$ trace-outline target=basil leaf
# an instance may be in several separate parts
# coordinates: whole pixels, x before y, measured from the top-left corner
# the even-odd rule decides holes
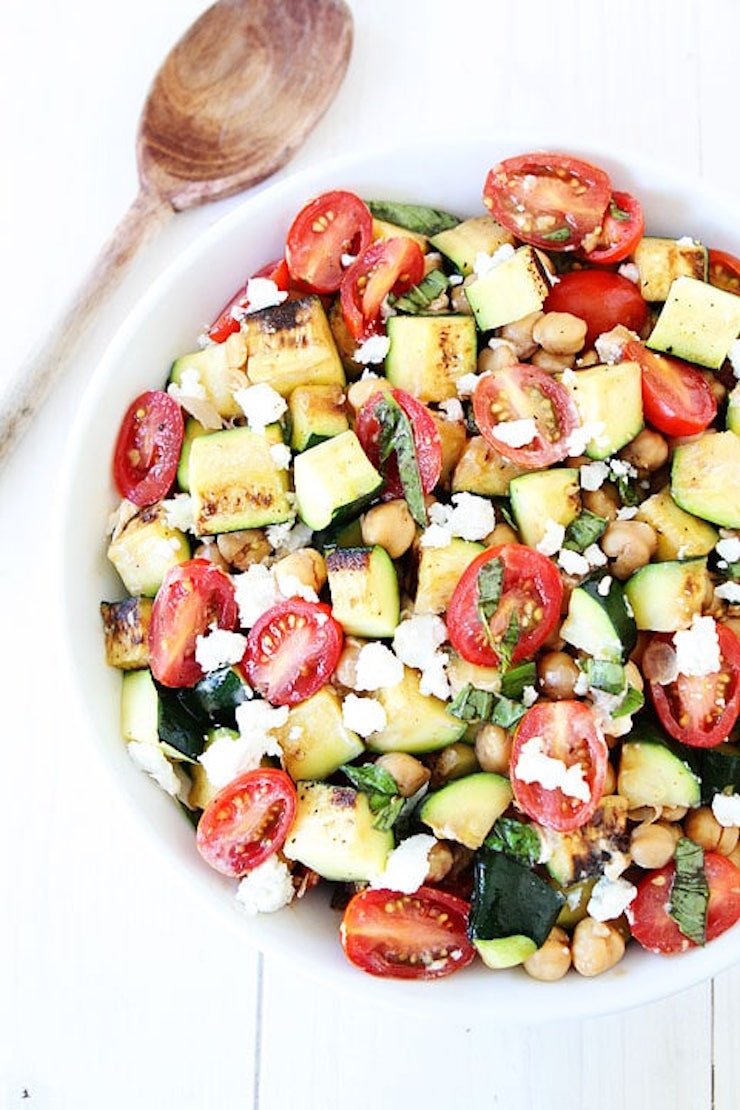
[[[519,702],[505,697],[498,697],[496,704],[490,717],[491,722],[505,729],[512,728],[524,715],[527,711],[526,707]]]
[[[677,844],[675,854],[675,874],[668,911],[684,936],[700,945],[706,944],[706,923],[709,894],[709,889],[704,869],[704,853],[702,848],[687,837],[681,837]]]
[[[627,692],[621,704],[618,709],[611,713],[612,718],[616,718],[633,714],[643,707],[645,700],[643,693],[633,686],[628,684]]]
[[[491,832],[485,840],[484,845],[492,851],[502,852],[521,863],[531,867],[538,862],[542,848],[540,836],[534,827],[512,818],[501,817],[495,823]]]
[[[408,508],[414,520],[422,527],[426,527],[427,519],[423,489],[416,454],[412,428],[408,417],[392,396],[386,393],[378,401],[373,410],[373,414],[379,424],[378,442],[381,462],[385,462],[393,451],[396,455],[399,474]]]
[[[583,510],[579,516],[569,524],[565,532],[563,547],[580,553],[592,544],[596,542],[606,529],[608,523],[607,519],[601,517],[587,510]]]
[[[504,568],[503,562],[499,557],[495,557],[483,565],[478,573],[477,582],[478,598],[476,604],[477,615],[484,629],[488,641],[493,647],[493,641],[488,621],[498,608],[503,586]]]
[[[609,215],[614,219],[620,221],[627,221],[631,218],[629,212],[618,207],[614,199],[612,198],[609,205]]]
[[[389,296],[389,304],[400,313],[411,314],[421,314],[447,289],[449,283],[445,274],[439,268],[431,271],[421,282],[399,297]]]
[[[500,641],[495,646],[501,665],[504,670],[508,670],[510,666],[513,653],[519,638],[519,621],[517,611],[513,610],[508,625]]]
[[[571,233],[568,227],[563,226],[551,232],[541,234],[541,238],[547,241],[554,242],[564,242],[569,240],[571,236]]]
[[[501,515],[504,521],[515,531],[517,531],[517,526],[513,517],[508,499],[504,498],[494,498],[494,504],[496,509]],[[474,434],[479,434],[477,427],[471,433]]]
[[[740,580],[740,561],[737,562],[729,563],[725,573],[727,580],[732,581]]]
[[[383,804],[375,808],[370,801],[371,809],[377,815],[374,824],[375,828],[382,831],[387,831],[392,828],[397,819],[400,815],[406,800],[402,797],[398,796],[391,799],[384,799]]]
[[[630,481],[626,476],[618,476],[616,483],[620,498],[624,506],[634,506],[640,504],[640,495],[635,483]]]
[[[493,694],[487,691],[479,689],[468,683],[458,694],[447,707],[447,712],[461,720],[470,721],[479,721],[488,719],[493,707]]]
[[[340,769],[346,776],[355,788],[363,792],[391,796],[396,796],[398,792],[398,785],[392,775],[384,768],[374,763],[362,766],[345,765]]]
[[[612,694],[620,694],[625,688],[625,675],[624,668],[621,664],[589,658],[583,669],[588,679],[589,686]]]
[[[529,661],[512,668],[504,673],[502,677],[501,694],[508,698],[520,698],[526,686],[535,686],[537,675],[536,665],[533,661]]]
[[[367,200],[366,204],[375,218],[391,223],[410,231],[429,237],[456,226],[461,222],[459,218],[445,211],[426,206],[379,200]]]

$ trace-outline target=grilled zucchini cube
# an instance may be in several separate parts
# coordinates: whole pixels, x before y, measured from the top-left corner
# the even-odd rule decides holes
[[[121,692],[120,717],[121,735],[126,742],[134,741],[159,745],[158,723],[159,700],[152,676],[149,668],[127,672],[123,677]]]
[[[680,508],[672,498],[668,486],[664,488],[641,503],[637,513],[636,519],[650,524],[656,532],[657,538],[656,560],[660,561],[682,559],[690,557],[707,555],[713,548],[719,539],[718,533],[711,525]]]
[[[464,491],[489,497],[508,496],[511,480],[525,472],[498,453],[482,436],[475,436],[468,440],[452,475],[452,492]]]
[[[713,523],[730,528],[740,528],[740,437],[731,431],[705,435],[699,439],[675,448],[671,474],[671,494],[676,503],[687,512]]]
[[[547,870],[554,879],[563,886],[601,874],[605,863],[611,856],[629,851],[629,833],[627,825],[628,800],[620,795],[607,795],[596,810],[590,822],[570,832],[560,832],[540,827],[540,835],[550,854],[546,864]]]
[[[439,233],[431,238],[430,243],[433,248],[447,257],[461,273],[467,276],[472,273],[476,255],[480,252],[491,255],[503,244],[514,244],[514,236],[490,216],[482,216],[465,220],[453,228]]]
[[[679,277],[672,284],[667,298],[647,343],[647,347],[693,362],[710,369],[719,369],[727,356],[730,346],[740,332],[740,296],[731,293],[690,277]]]
[[[357,515],[381,490],[383,483],[382,477],[369,461],[355,433],[347,430],[297,455],[294,461],[294,482],[299,514],[302,520],[315,531],[323,530],[333,522]]]
[[[104,626],[106,657],[108,665],[124,670],[135,670],[149,666],[148,635],[153,602],[150,598],[130,597],[118,602],[102,602],[100,608]]]
[[[290,300],[247,316],[242,325],[247,347],[247,376],[251,384],[266,383],[287,398],[298,385],[345,385],[345,375],[330,326],[320,299],[316,295]]]
[[[367,738],[367,747],[376,752],[391,752],[396,751],[414,754],[439,750],[460,739],[467,727],[466,722],[459,720],[447,712],[445,703],[435,697],[420,693],[420,676],[416,670],[405,668],[402,682],[392,687],[382,689],[375,695],[386,711],[387,725]]]
[[[454,591],[464,571],[470,564],[484,549],[483,545],[454,538],[447,546],[438,548],[422,548],[419,564],[415,612],[422,614],[439,614],[446,611]]]
[[[270,452],[270,447],[283,441],[278,425],[271,425],[262,435],[243,426],[199,437],[192,443],[189,472],[197,535],[206,535],[255,528],[288,520],[294,512],[288,497],[288,471],[278,467]]]
[[[550,284],[537,252],[530,246],[522,246],[510,257],[496,266],[485,276],[466,287],[466,295],[475,317],[476,323],[482,332],[507,325],[541,309],[550,290]]]
[[[642,384],[642,374],[638,362],[627,361],[612,365],[599,365],[580,370],[566,384],[575,402],[581,421],[585,425],[592,424],[600,428],[599,434],[587,444],[586,453],[591,459],[603,459],[613,454],[632,440],[643,427]]]
[[[177,472],[177,482],[180,489],[186,492],[190,492],[189,466],[190,458],[190,452],[193,440],[202,435],[208,434],[209,430],[202,425],[199,421],[191,417],[186,420],[183,440]]]
[[[707,248],[700,243],[688,242],[666,238],[644,237],[637,246],[634,252],[634,261],[638,268],[640,292],[645,299],[653,302],[666,301],[673,280],[680,276],[689,276],[701,281],[707,281],[708,257]]]
[[[367,881],[383,871],[388,856],[393,847],[393,833],[375,828],[375,817],[369,806],[367,795],[347,787],[317,782],[303,782],[298,785],[296,815],[291,831],[282,849],[287,858],[301,863],[326,879],[340,882]]]
[[[322,780],[330,776],[344,764],[354,759],[364,751],[364,744],[357,735],[346,727],[343,721],[341,701],[338,694],[329,686],[324,686],[308,699],[291,708],[287,723],[274,731],[283,752],[283,762],[286,770],[294,781]]]
[[[289,408],[291,419],[291,447],[296,451],[300,452],[347,430],[349,426],[344,407],[344,395],[340,385],[312,385],[296,387],[291,394],[289,400]]]
[[[190,559],[190,545],[184,533],[169,526],[160,503],[140,510],[113,536],[107,553],[130,595],[137,596],[153,597],[157,592],[168,570],[173,566]]]
[[[694,616],[701,613],[707,585],[709,581],[704,557],[680,561],[666,561],[647,564],[634,573],[625,584],[624,591],[632,609],[637,628],[644,631],[671,632],[690,627]]]
[[[535,547],[543,539],[549,519],[566,527],[579,515],[581,505],[578,469],[556,468],[551,470],[530,472],[511,479],[510,490],[512,511],[523,543],[531,547]]]
[[[168,382],[181,385],[185,374],[197,373],[198,383],[203,387],[207,400],[211,402],[221,416],[228,419],[242,415],[241,410],[233,396],[233,391],[246,385],[244,374],[247,356],[246,338],[238,332],[231,335],[222,344],[215,344],[178,358],[172,366]]]
[[[419,246],[423,253],[427,253],[428,249],[428,241],[427,237],[421,234],[402,227],[389,221],[381,220],[374,217],[372,225],[372,237],[373,241],[383,241],[398,238],[408,238],[414,241]]]
[[[432,413],[439,434],[442,454],[440,476],[438,484],[441,488],[449,490],[452,476],[464,452],[467,441],[467,432],[463,421],[445,419],[436,413]]]
[[[437,402],[457,397],[455,383],[458,378],[475,371],[477,354],[476,326],[472,317],[461,315],[409,316],[395,315],[387,320],[387,330],[390,346],[386,360],[386,376],[395,387],[404,389],[423,402]]]
[[[337,548],[328,555],[326,562],[334,617],[348,634],[369,637],[392,637],[400,619],[400,597],[397,573],[392,560],[383,547]]]

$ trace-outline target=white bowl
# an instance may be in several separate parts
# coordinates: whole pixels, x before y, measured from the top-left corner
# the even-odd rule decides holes
[[[508,1022],[584,1017],[646,1003],[712,976],[740,958],[740,926],[703,948],[672,958],[649,955],[632,943],[625,959],[610,972],[591,981],[572,973],[556,984],[543,985],[521,971],[491,972],[480,963],[451,978],[427,984],[373,979],[346,962],[337,937],[339,917],[316,895],[280,913],[250,919],[236,907],[233,884],[205,866],[196,852],[192,828],[173,803],[129,761],[119,734],[120,675],[105,665],[98,601],[121,595],[121,585],[105,557],[104,530],[107,517],[117,500],[108,463],[122,415],[135,394],[162,385],[174,357],[194,348],[197,335],[249,273],[282,252],[284,235],[295,213],[309,197],[329,188],[349,188],[364,196],[424,202],[465,215],[482,214],[481,189],[487,169],[499,159],[532,149],[559,149],[591,159],[609,171],[616,186],[636,193],[644,205],[648,232],[679,237],[687,234],[740,254],[738,213],[730,200],[710,192],[707,187],[638,158],[619,159],[598,150],[582,150],[548,135],[441,140],[387,152],[343,157],[280,182],[237,208],[194,243],[152,286],[116,336],[88,388],[74,428],[63,485],[60,589],[71,681],[91,742],[150,834],[164,866],[177,873],[217,913],[203,924],[215,931],[228,925],[266,952],[295,961],[299,968],[327,985],[349,990],[359,1001],[466,1018],[504,1013]]]

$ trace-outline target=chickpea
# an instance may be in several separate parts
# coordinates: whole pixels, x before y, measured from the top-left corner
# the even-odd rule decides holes
[[[501,338],[509,340],[519,359],[528,358],[534,353],[538,346],[537,342],[533,338],[533,329],[544,314],[540,311],[536,311],[518,320],[503,326],[501,330]]]
[[[616,520],[617,512],[620,506],[617,490],[611,483],[607,483],[599,489],[592,491],[582,490],[582,505],[590,511],[610,521]]]
[[[457,742],[450,745],[437,754],[432,760],[431,781],[432,788],[436,788],[450,781],[464,776],[478,770],[478,765],[474,749],[470,745],[463,742]]]
[[[523,967],[530,976],[538,980],[550,982],[559,980],[566,974],[571,965],[571,953],[568,935],[562,928],[555,926],[551,931],[544,944],[534,954],[524,961]]]
[[[689,812],[684,823],[685,835],[706,850],[714,851],[726,856],[733,852],[737,846],[740,832],[737,827],[726,828],[719,824],[709,807],[702,807]]]
[[[294,552],[280,559],[275,565],[274,569],[276,579],[281,590],[286,580],[297,579],[302,585],[318,594],[327,581],[327,570],[326,563],[323,557],[316,549],[306,548]]]
[[[588,328],[586,322],[573,314],[566,312],[546,312],[534,325],[532,336],[533,340],[542,346],[546,352],[555,355],[574,355],[583,348]]]
[[[374,393],[389,391],[392,387],[390,382],[385,378],[366,377],[354,382],[347,390],[347,399],[355,414]]]
[[[496,371],[517,363],[518,359],[515,351],[512,345],[506,341],[502,341],[493,348],[485,347],[478,356],[477,363],[477,369],[479,373]]]
[[[644,690],[644,682],[643,677],[636,663],[630,660],[625,665],[624,670],[626,683],[641,692]]]
[[[355,689],[357,661],[361,649],[364,645],[365,641],[347,635],[344,642],[344,646],[335,671],[334,677],[339,684],[349,689]]]
[[[428,866],[425,882],[436,883],[442,882],[449,875],[454,863],[454,856],[451,848],[445,841],[437,841],[430,850],[427,858]]]
[[[661,817],[668,822],[677,822],[683,820],[688,811],[688,806],[663,806],[661,810]]]
[[[576,365],[580,368],[586,368],[590,366],[598,365],[601,361],[595,350],[589,349],[578,359]]]
[[[416,535],[416,526],[405,500],[397,499],[373,507],[361,518],[362,542],[369,546],[379,545],[385,548],[392,559],[400,558],[410,547]]]
[[[554,354],[542,349],[533,354],[530,361],[534,365],[548,373],[555,374],[573,366],[575,359],[575,355],[561,354]]]
[[[617,781],[617,774],[611,762],[607,762],[606,774],[605,775],[603,791],[603,795],[611,795],[616,793]]]
[[[491,547],[505,544],[518,543],[518,536],[514,529],[505,522],[499,522],[494,528],[486,537],[484,542],[487,547]]]
[[[619,452],[619,457],[631,464],[639,470],[650,473],[659,470],[667,462],[669,454],[668,444],[663,436],[649,428],[644,428],[630,443]]]
[[[662,811],[662,807],[650,805],[644,805],[631,808],[628,812],[628,820],[645,824],[651,824],[659,819]]]
[[[449,295],[450,297],[450,306],[453,312],[457,314],[472,315],[473,313],[465,292],[466,287],[470,285],[475,280],[475,275],[469,275],[462,284],[451,287]]]
[[[221,553],[216,542],[203,542],[196,547],[193,553],[193,558],[205,559],[213,563],[221,569],[228,572],[230,569],[230,565]]]
[[[657,536],[655,530],[648,524],[634,520],[617,520],[609,524],[601,540],[602,551],[613,561],[610,567],[611,572],[620,580],[624,580],[631,576],[635,571],[649,562],[657,547]]]
[[[574,968],[583,976],[590,977],[598,975],[608,970],[621,960],[625,951],[625,941],[618,928],[609,922],[599,922],[589,916],[578,923],[573,934],[571,950]]]
[[[563,651],[551,651],[540,657],[537,664],[538,684],[543,693],[548,697],[554,700],[559,700],[572,698],[574,694],[574,688],[580,673],[579,669],[573,658],[567,653]]]
[[[399,794],[404,797],[410,797],[429,781],[432,772],[419,760],[409,754],[400,752],[389,752],[379,757],[376,765],[385,769],[397,783]]]
[[[262,529],[250,529],[220,534],[216,539],[218,550],[227,562],[240,571],[244,571],[251,565],[262,561],[271,554],[271,549],[267,541],[265,533]]]
[[[640,867],[648,870],[660,868],[667,864],[673,856],[677,838],[672,829],[668,824],[661,822],[638,825],[632,832],[630,844],[630,853],[635,864]]]
[[[484,724],[478,731],[475,742],[475,755],[482,770],[487,772],[508,775],[512,746],[512,736],[500,726],[491,724]]]

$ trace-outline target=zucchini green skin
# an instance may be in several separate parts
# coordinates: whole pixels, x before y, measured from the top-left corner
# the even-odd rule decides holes
[[[233,668],[225,668],[208,674],[193,687],[173,689],[155,682],[158,698],[158,731],[160,740],[188,759],[196,760],[205,748],[205,735],[210,726],[217,725],[234,728],[236,724],[235,711],[237,706],[245,700],[245,684]]]
[[[586,651],[595,658],[615,662],[624,662],[634,648],[637,637],[637,624],[625,602],[625,597],[620,583],[612,579],[608,593],[603,597],[597,588],[607,572],[599,571],[585,578],[572,592],[568,614],[560,633],[566,641]]]
[[[474,867],[474,881],[468,931],[471,941],[488,941],[502,938],[529,937],[538,949],[544,944],[565,902],[563,895],[533,871],[503,854],[482,847],[476,856]]]
[[[709,803],[716,793],[723,793],[727,787],[731,787],[735,793],[740,792],[740,744],[729,742],[725,742],[714,748],[703,750],[701,754],[701,766],[702,800]]]
[[[698,805],[701,797],[700,753],[670,738],[658,726],[648,719],[637,723],[622,746],[618,781],[619,794],[629,799],[630,806],[649,805]],[[643,781],[641,774],[641,765],[646,773]]]

